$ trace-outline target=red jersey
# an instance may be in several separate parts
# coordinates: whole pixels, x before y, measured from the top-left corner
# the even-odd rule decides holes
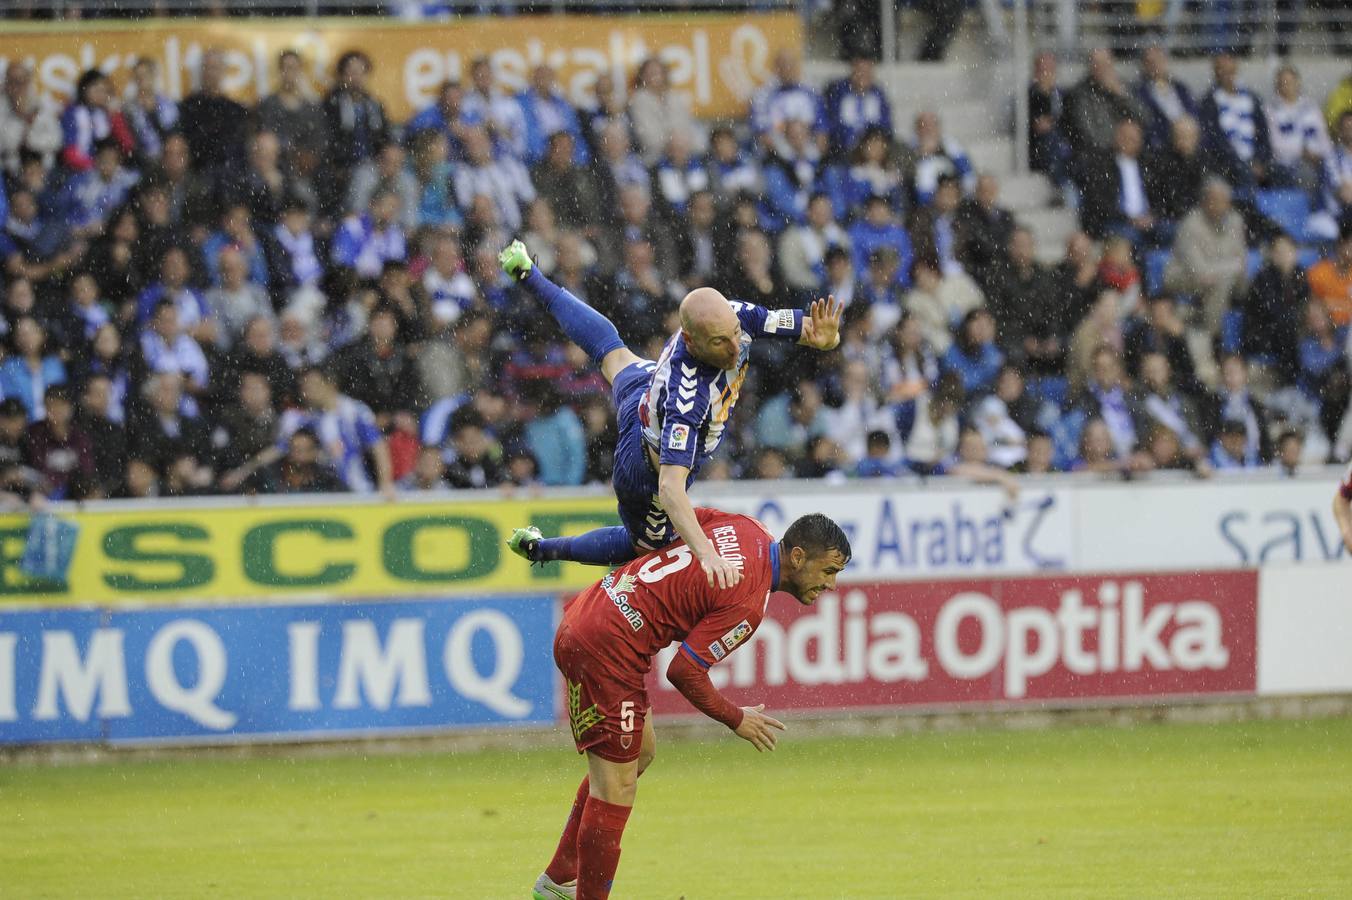
[[[625,564],[570,601],[564,608],[564,621],[573,640],[582,645],[616,680],[641,685],[655,655],[673,642],[681,642],[684,653],[706,670],[748,640],[762,621],[770,593],[777,589],[779,574],[779,546],[768,530],[754,518],[710,509],[696,509],[697,520],[721,557],[741,565],[742,579],[733,589],[710,587],[706,575],[683,540]]]

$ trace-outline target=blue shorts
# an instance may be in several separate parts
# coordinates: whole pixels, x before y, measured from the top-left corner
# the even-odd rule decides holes
[[[612,483],[617,499],[619,518],[640,551],[652,550],[669,544],[679,537],[658,499],[658,476],[649,458],[638,409],[640,399],[647,391],[656,363],[643,361],[629,365],[617,375],[612,386],[612,395],[617,417],[618,437],[615,453]]]

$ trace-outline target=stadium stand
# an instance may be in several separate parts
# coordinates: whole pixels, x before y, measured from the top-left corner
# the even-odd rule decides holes
[[[1230,47],[1213,54],[1210,83],[1188,87],[1158,47],[1142,54],[1136,80],[1108,50],[1093,51],[1079,80],[1063,78],[1051,53],[1037,57],[1029,93],[1032,176],[995,174],[983,145],[965,146],[964,109],[898,97],[865,52],[829,80],[787,55],[739,120],[700,123],[667,84],[662,62],[644,61],[630,85],[601,84],[595,106],[574,106],[542,65],[521,94],[504,91],[485,60],[407,122],[392,121],[367,85],[371,61],[358,51],[339,59],[327,94],[309,96],[285,53],[278,60],[280,91],[248,109],[223,94],[221,57],[205,53],[198,88],[178,102],[162,94],[149,60],[120,96],[93,70],[64,109],[37,95],[23,64],[5,70],[0,115],[4,362],[0,363],[0,483],[16,495],[74,499],[245,492],[417,490],[606,482],[614,436],[604,382],[496,266],[496,251],[518,235],[538,254],[541,270],[612,317],[635,351],[655,357],[687,289],[711,283],[731,297],[780,307],[830,293],[849,303],[841,352],[825,357],[760,346],[714,476],[842,478],[940,474],[976,462],[1014,471],[1193,472],[1269,467],[1277,434],[1301,434],[1308,459],[1345,458],[1352,445],[1348,346],[1352,309],[1352,118],[1345,83],[1326,99],[1305,97],[1295,68],[1280,71],[1271,94],[1241,82]],[[1010,186],[1052,202],[1006,207],[1001,194]]]

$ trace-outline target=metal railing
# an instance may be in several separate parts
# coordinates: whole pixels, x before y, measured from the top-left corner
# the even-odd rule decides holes
[[[1352,51],[1352,4],[1344,0],[1092,0],[1029,0],[1032,41],[1038,49],[1055,49],[1068,56],[1089,46],[1104,47],[1127,54],[1157,44],[1176,55],[1206,55],[1227,50],[1245,55],[1334,54],[1346,55]]]

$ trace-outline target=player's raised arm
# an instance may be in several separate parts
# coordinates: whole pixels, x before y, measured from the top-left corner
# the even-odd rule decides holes
[[[828,351],[836,348],[840,341],[839,327],[843,316],[844,304],[837,301],[831,296],[824,300],[820,299],[814,300],[803,318],[800,337],[798,343],[822,351]]]
[[[732,588],[740,582],[742,574],[738,567],[718,554],[712,542],[703,531],[687,492],[690,467],[676,464],[662,463],[659,468],[659,499],[674,528],[690,549],[708,577],[710,585],[723,589]]]

